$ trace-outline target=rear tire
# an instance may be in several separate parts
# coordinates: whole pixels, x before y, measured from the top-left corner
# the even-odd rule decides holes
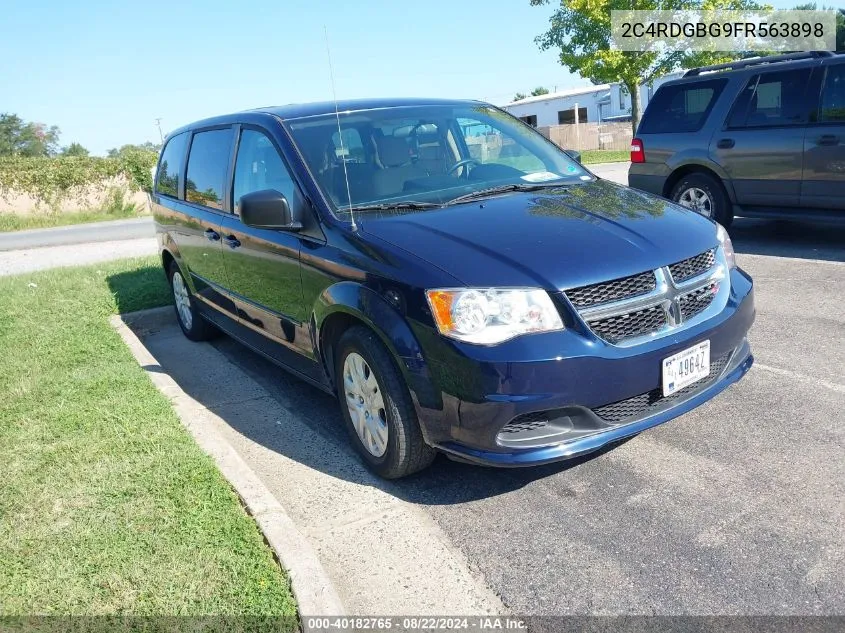
[[[218,334],[218,330],[201,316],[195,300],[188,286],[176,261],[172,261],[168,271],[168,277],[172,291],[177,319],[185,336],[192,341],[203,341],[211,339]]]
[[[335,380],[341,412],[353,444],[369,468],[382,477],[389,479],[400,478],[422,470],[431,464],[437,452],[425,443],[406,383],[393,361],[391,355],[374,333],[363,326],[355,326],[344,332],[337,345],[335,356]]]
[[[695,211],[714,220],[723,226],[728,227],[733,219],[733,209],[729,198],[720,180],[702,172],[693,172],[682,177],[674,187],[671,193],[671,199],[678,204]]]

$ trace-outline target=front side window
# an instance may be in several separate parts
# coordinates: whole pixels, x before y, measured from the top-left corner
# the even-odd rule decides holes
[[[447,204],[460,196],[503,185],[576,184],[592,178],[583,168],[552,143],[508,114],[487,105],[457,104],[387,108],[340,113],[340,126],[345,149],[339,151],[338,123],[335,114],[288,120],[292,137],[317,183],[335,210],[343,215],[350,206],[390,205],[395,202],[420,202],[437,205]]]
[[[158,194],[174,197],[178,197],[179,180],[183,162],[185,149],[188,133],[182,133],[170,139],[164,148],[159,162],[156,179],[156,190]]]
[[[745,88],[738,96],[729,116],[728,128],[749,128],[771,126],[796,125],[806,123],[808,111],[806,93],[810,75],[810,69],[765,73],[751,78]]]
[[[822,93],[820,119],[821,122],[845,122],[845,64],[830,66],[827,70],[825,82]]]
[[[195,133],[192,141],[186,175],[186,200],[198,204],[219,210],[223,208],[224,189],[232,148],[233,132],[230,128]]]
[[[701,129],[727,82],[724,78],[690,83],[661,86],[650,102],[638,129],[638,133],[648,134],[661,133],[687,133],[697,131]]]
[[[239,199],[246,194],[264,190],[275,190],[281,193],[287,198],[289,205],[294,205],[295,184],[288,169],[269,138],[264,133],[250,129],[243,129],[236,159],[233,187],[234,212],[239,215]]]

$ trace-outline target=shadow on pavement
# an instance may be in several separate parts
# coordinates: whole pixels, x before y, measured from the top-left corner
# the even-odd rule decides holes
[[[501,495],[600,457],[613,446],[583,458],[534,468],[496,469],[454,462],[442,455],[425,471],[398,481],[385,481],[369,472],[353,450],[335,398],[303,382],[229,337],[222,336],[212,341],[210,345],[193,343],[184,338],[170,309],[151,314],[142,313],[127,318],[128,324],[161,365],[144,369],[169,374],[187,394],[221,418],[229,428],[237,433],[236,442],[245,438],[277,454],[333,477],[376,488],[412,503],[431,505],[447,505]],[[127,288],[121,283],[112,286]]]
[[[799,222],[795,221],[736,218],[729,231],[737,253],[845,262],[845,224]]]

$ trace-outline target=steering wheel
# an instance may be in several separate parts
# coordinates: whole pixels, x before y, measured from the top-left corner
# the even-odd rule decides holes
[[[447,175],[450,175],[458,169],[458,168],[474,164],[478,165],[481,164],[478,160],[471,158],[460,160],[453,164],[447,171]],[[468,177],[469,171],[467,168],[464,172],[465,176]]]

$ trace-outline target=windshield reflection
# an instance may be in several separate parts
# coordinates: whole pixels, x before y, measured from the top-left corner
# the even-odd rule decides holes
[[[412,200],[416,205],[405,205],[404,212],[424,211],[430,204],[442,205],[468,194],[507,185],[541,186],[592,181],[593,177],[574,160],[532,128],[504,112],[487,105],[456,104],[389,108],[341,113],[339,130],[335,114],[288,120],[292,136],[318,185],[337,213],[343,215],[351,207],[378,210]]]

